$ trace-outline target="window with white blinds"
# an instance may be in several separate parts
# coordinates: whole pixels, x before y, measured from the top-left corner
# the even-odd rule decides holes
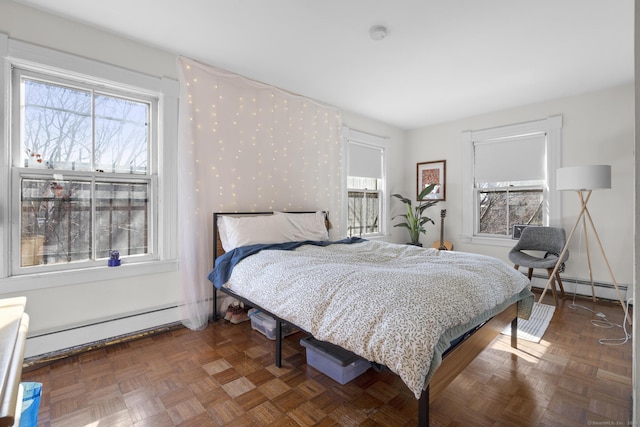
[[[463,240],[476,243],[512,245],[511,236],[514,224],[552,225],[558,222],[560,217],[560,203],[556,192],[550,192],[548,188],[555,188],[555,171],[560,164],[561,146],[562,116],[557,116],[542,120],[476,131],[467,131],[462,134],[463,154]]]
[[[382,220],[384,216],[384,176],[384,145],[385,139],[355,131],[349,129],[347,139],[347,235],[352,236],[373,236],[383,234],[384,224]]]
[[[348,176],[372,178],[377,179],[382,179],[383,149],[379,147],[368,145],[364,145],[357,142],[349,141],[348,146]]]
[[[476,185],[480,183],[507,183],[529,181],[544,181],[546,166],[545,143],[547,134],[541,133],[533,135],[517,136],[485,141],[474,141],[474,172]]]

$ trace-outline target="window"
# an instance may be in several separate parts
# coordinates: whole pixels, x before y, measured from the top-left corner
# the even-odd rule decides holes
[[[555,181],[555,171],[559,163],[560,147],[561,117],[555,117],[546,120],[479,131],[463,133],[466,172],[463,178],[465,185],[465,203],[468,207],[467,212],[463,213],[463,228],[465,240],[486,243],[510,239],[514,224],[548,225],[559,221],[559,205],[555,191],[549,192],[550,184]]]
[[[149,167],[152,139],[151,128],[156,121],[157,99],[129,93],[123,93],[75,80],[61,78],[13,68],[13,89],[14,111],[21,112],[13,130],[14,146],[19,150],[18,164],[14,166],[14,183],[18,191],[20,213],[15,242],[20,245],[17,271],[38,266],[50,266],[85,263],[109,258],[111,251],[117,251],[121,257],[148,255],[154,253],[150,239],[150,226],[154,211],[150,201],[155,185],[154,175]]]
[[[474,142],[474,190],[476,194],[476,208],[478,212],[477,234],[501,236],[510,236],[513,224],[543,225],[542,209],[544,200],[543,191],[545,180],[545,133],[529,134]]]
[[[347,145],[348,168],[347,175],[347,236],[373,236],[383,234],[383,216],[385,203],[383,203],[384,187],[383,173],[384,169],[384,148],[372,144],[376,142],[381,143],[382,138],[377,137],[350,130]]]
[[[96,267],[106,267],[112,251],[118,252],[126,268],[110,269],[109,277],[124,277],[175,270],[175,171],[175,139],[177,132],[177,82],[169,79],[157,78],[0,36],[0,55],[9,66],[0,71],[0,78],[8,89],[0,94],[0,101],[11,108],[3,117],[9,138],[0,154],[0,173],[9,185],[0,191],[0,240],[7,254],[0,262],[0,287],[7,291],[30,289],[73,283],[83,283],[95,277]]]
[[[481,187],[477,189],[479,214],[478,229],[478,234],[510,236],[512,232],[512,228],[514,224],[543,225],[542,207],[544,203],[542,185],[533,185],[530,189],[517,183],[512,184],[503,183],[495,188]]]
[[[359,236],[376,234],[380,234],[380,221],[381,193],[379,189],[381,179],[361,177],[356,177],[348,176],[348,223],[347,230],[348,236]]]

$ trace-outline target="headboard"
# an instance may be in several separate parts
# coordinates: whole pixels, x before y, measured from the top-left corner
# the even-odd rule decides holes
[[[215,261],[217,258],[225,253],[220,236],[218,226],[218,216],[233,216],[237,217],[244,216],[272,215],[274,212],[214,212],[213,215],[213,234],[214,238],[213,255],[213,266],[215,266]]]
[[[215,261],[217,258],[225,253],[220,237],[218,225],[218,217],[222,216],[245,217],[256,216],[273,215],[273,212],[213,212],[213,234],[214,238],[213,253],[213,266],[215,266]],[[323,211],[325,218],[325,225],[328,231],[331,227],[328,217],[328,211]],[[297,214],[307,214],[314,213],[317,211],[301,211],[291,212],[287,211],[286,213]]]

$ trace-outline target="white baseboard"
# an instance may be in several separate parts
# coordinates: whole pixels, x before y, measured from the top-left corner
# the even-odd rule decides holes
[[[583,280],[579,280],[562,277],[563,286],[566,294],[569,295],[573,295],[573,294],[591,297],[592,293],[591,284]],[[619,297],[613,284],[595,282],[594,285],[595,294],[596,298],[609,299],[607,300],[618,301]],[[549,279],[542,277],[538,277],[534,274],[532,278],[532,286],[538,288],[543,289]],[[628,287],[627,285],[619,284],[619,290],[624,302],[628,297],[627,291]],[[548,290],[547,294],[551,294],[550,290]]]
[[[87,346],[93,343],[98,343],[152,329],[180,322],[180,311],[178,306],[157,309],[143,313],[133,314],[113,319],[104,320],[90,324],[77,326],[58,331],[36,332],[27,337],[24,358],[28,359],[78,347]]]

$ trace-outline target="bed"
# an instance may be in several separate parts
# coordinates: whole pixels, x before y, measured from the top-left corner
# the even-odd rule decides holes
[[[281,367],[282,322],[289,323],[320,340],[337,345],[397,374],[418,399],[420,425],[428,425],[429,397],[445,387],[511,322],[512,347],[516,347],[517,318],[528,318],[533,301],[529,282],[524,276],[502,261],[485,256],[358,239],[347,239],[331,242],[328,238],[326,217],[323,212],[288,213],[214,214],[214,268],[208,278],[215,284],[214,311],[218,315],[217,292],[222,291],[276,318],[276,365]]]

